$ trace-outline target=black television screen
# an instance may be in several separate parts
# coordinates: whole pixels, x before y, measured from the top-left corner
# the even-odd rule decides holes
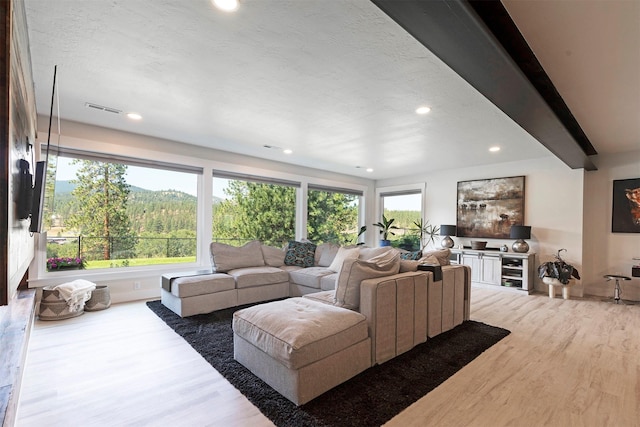
[[[35,178],[31,210],[31,215],[30,232],[35,232],[40,233],[42,229],[42,225],[44,198],[46,183],[46,161],[36,161]]]
[[[36,162],[35,173],[35,180],[34,184],[31,211],[31,223],[29,228],[30,232],[41,233],[43,224],[43,216],[45,209],[45,195],[47,176],[51,174],[50,167],[50,158],[49,154],[54,103],[56,92],[56,87],[57,65],[54,66],[53,83],[50,111],[46,150],[44,154],[44,161],[40,161]],[[57,113],[58,135],[60,135],[60,126],[59,107]],[[55,182],[55,166],[52,178],[52,183]],[[53,194],[50,194],[50,200],[53,201]]]

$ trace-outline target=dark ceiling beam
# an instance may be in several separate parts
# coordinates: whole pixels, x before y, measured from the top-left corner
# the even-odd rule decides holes
[[[589,156],[597,153],[582,130],[499,1],[433,0],[372,0],[373,3],[507,115],[541,143],[568,166],[575,169],[597,170]],[[509,47],[507,51],[499,38]],[[497,37],[488,25],[494,28]]]

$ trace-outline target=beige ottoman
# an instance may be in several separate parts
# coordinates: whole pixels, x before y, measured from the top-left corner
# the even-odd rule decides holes
[[[358,312],[303,298],[290,299],[258,305],[235,312],[233,320],[234,342],[234,358],[285,397],[297,405],[302,405],[363,371],[371,366],[371,347],[366,317]]]
[[[162,276],[161,303],[180,316],[184,317],[206,313],[238,305],[237,291],[234,278],[224,273],[211,273],[205,274],[196,272],[191,274],[187,273],[183,276],[166,274]]]

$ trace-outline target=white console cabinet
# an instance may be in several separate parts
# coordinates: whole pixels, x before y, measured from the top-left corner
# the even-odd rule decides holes
[[[451,262],[471,266],[472,284],[485,284],[499,286],[532,292],[534,288],[535,270],[535,253],[526,253],[502,252],[491,250],[451,249],[452,255]]]

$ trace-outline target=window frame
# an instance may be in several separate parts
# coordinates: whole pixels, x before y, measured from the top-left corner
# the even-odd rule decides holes
[[[426,183],[414,183],[416,184],[411,184],[383,187],[379,187],[375,189],[375,221],[381,221],[384,210],[384,204],[383,199],[384,197],[417,194],[421,194],[420,212],[420,216],[424,221],[424,217],[426,210]]]
[[[28,271],[35,273],[32,280],[37,286],[41,286],[38,282],[54,280],[58,282],[62,279],[83,278],[89,280],[95,278],[107,276],[114,279],[134,277],[138,275],[147,276],[149,271],[157,270],[159,266],[177,268],[188,268],[192,269],[202,264],[203,255],[201,249],[201,225],[200,212],[203,178],[206,167],[187,162],[181,163],[171,162],[150,158],[142,158],[114,153],[109,153],[96,150],[81,149],[65,146],[48,146],[49,153],[61,157],[102,162],[117,163],[138,167],[149,168],[185,173],[193,173],[196,177],[196,261],[187,263],[159,264],[121,268],[104,268],[88,270],[47,271],[46,267],[47,253],[47,232],[36,233],[36,253]],[[40,141],[39,158],[45,158],[46,144]]]

